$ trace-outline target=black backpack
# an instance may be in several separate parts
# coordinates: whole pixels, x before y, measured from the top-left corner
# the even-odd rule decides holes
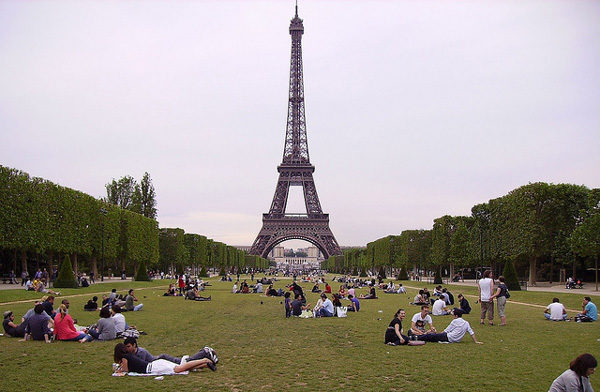
[[[450,306],[451,305],[454,305],[455,302],[454,297],[452,293],[448,291],[447,293],[449,301]]]

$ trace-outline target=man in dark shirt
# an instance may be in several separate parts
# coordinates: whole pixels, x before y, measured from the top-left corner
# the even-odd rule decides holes
[[[44,306],[41,304],[37,304],[34,308],[34,315],[29,318],[26,322],[25,336],[26,340],[29,335],[35,340],[44,340],[48,343],[51,343],[50,338],[51,332],[48,326],[48,319],[41,314],[44,312]]]
[[[307,308],[311,305],[309,304],[308,304],[304,306],[302,303],[302,295],[300,294],[296,294],[295,296],[295,300],[291,302],[292,311],[292,315],[296,316],[300,316],[302,312],[302,310],[309,309]]]
[[[25,333],[25,324],[16,325],[14,322],[15,317],[12,311],[5,311],[4,314],[3,327],[6,334],[15,337],[24,337]]]
[[[129,337],[124,340],[124,343],[128,353],[146,362],[151,362],[161,358],[177,364],[182,364],[182,359],[186,359],[184,362],[206,358],[208,358],[216,364],[218,361],[218,357],[214,349],[208,346],[206,346],[198,352],[190,356],[174,357],[168,354],[161,354],[158,356],[154,356],[145,349],[140,347],[138,347],[136,338]]]
[[[53,319],[56,313],[53,308],[53,306],[55,298],[53,295],[49,295],[46,300],[42,303],[45,312]]]

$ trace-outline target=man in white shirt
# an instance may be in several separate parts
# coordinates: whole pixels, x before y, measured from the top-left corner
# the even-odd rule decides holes
[[[429,305],[421,305],[421,312],[417,313],[412,317],[411,324],[411,328],[408,332],[409,336],[416,335],[414,336],[422,335],[426,333],[426,326],[429,325],[429,332],[437,332],[433,324],[431,316],[429,314]]]
[[[438,316],[449,315],[450,311],[446,307],[446,303],[444,299],[440,296],[433,304],[432,313],[434,316]]]
[[[323,299],[323,303],[318,313],[319,317],[333,317],[334,308],[332,303],[330,299],[328,298],[327,297],[325,293],[321,293],[321,298]]]
[[[494,302],[492,297],[494,292],[494,284],[492,272],[491,270],[486,270],[483,275],[483,279],[480,279],[478,283],[479,295],[479,300],[481,307],[481,318],[480,323],[484,325],[485,318],[487,314],[490,325],[493,325],[494,313]]]
[[[462,318],[463,311],[455,307],[452,312],[454,319],[442,333],[429,333],[418,336],[416,340],[434,342],[459,343],[467,332],[470,334],[474,342],[478,344],[484,344],[477,340],[474,332],[471,328],[469,323]]]
[[[565,321],[567,318],[567,313],[564,305],[560,303],[558,298],[554,296],[552,304],[548,305],[544,312],[544,315],[547,320],[556,321]]]

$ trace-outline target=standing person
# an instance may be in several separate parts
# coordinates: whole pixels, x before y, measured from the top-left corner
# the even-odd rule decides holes
[[[89,273],[90,283],[95,284],[95,279],[94,281],[95,274],[93,270]]]
[[[285,317],[288,318],[291,316],[292,307],[291,309],[291,298],[290,300],[291,295],[290,292],[286,292],[284,295],[284,299]]]
[[[24,286],[25,282],[26,282],[28,277],[28,273],[27,270],[23,270],[21,274],[21,280],[22,278],[21,286]]]
[[[483,275],[483,279],[479,280],[478,284],[479,296],[479,300],[481,308],[481,317],[480,324],[484,324],[486,313],[489,321],[489,325],[493,325],[494,311],[494,305],[492,296],[494,291],[494,283],[492,278],[493,276],[491,270],[486,270]]]
[[[585,296],[582,305],[583,309],[582,313],[578,314],[576,317],[576,322],[592,322],[597,320],[597,309],[596,305],[592,302],[590,296]]]
[[[565,321],[567,318],[567,313],[564,305],[560,303],[558,298],[554,297],[552,303],[548,305],[544,311],[544,316],[547,320],[556,321]]]
[[[500,326],[505,326],[506,324],[505,307],[508,296],[508,289],[503,276],[499,276],[498,279],[500,283],[499,284],[494,295],[490,298],[496,298],[497,302],[497,306],[498,314],[501,320]]]
[[[184,295],[185,283],[184,278],[183,280],[183,275],[180,275],[178,279],[178,286],[180,295]]]
[[[570,368],[564,372],[554,380],[548,392],[594,392],[589,379],[589,378],[594,372],[597,365],[597,360],[590,354],[585,353],[580,355],[570,363]]]
[[[484,344],[477,340],[474,332],[471,328],[469,323],[461,317],[463,313],[459,308],[453,308],[452,313],[454,319],[442,333],[429,333],[417,336],[417,340],[433,342],[441,342],[456,343],[460,342],[466,333],[469,333],[476,344]]]
[[[409,343],[409,338],[401,333],[403,332],[402,325],[402,321],[405,317],[406,314],[404,309],[400,308],[396,313],[393,319],[386,330],[384,343],[390,345],[405,345]]]

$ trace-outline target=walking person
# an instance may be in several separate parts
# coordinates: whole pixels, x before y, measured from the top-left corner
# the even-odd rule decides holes
[[[484,324],[486,313],[489,321],[489,325],[493,325],[494,311],[494,304],[493,300],[494,286],[492,271],[490,270],[486,270],[483,275],[483,279],[480,279],[478,283],[479,296],[479,300],[481,308],[481,317],[480,324]]]
[[[500,283],[497,288],[496,291],[492,297],[495,297],[497,302],[497,310],[501,320],[500,326],[505,326],[506,324],[505,307],[507,299],[509,295],[507,286],[505,283],[505,279],[503,276],[499,276],[498,279]]]

